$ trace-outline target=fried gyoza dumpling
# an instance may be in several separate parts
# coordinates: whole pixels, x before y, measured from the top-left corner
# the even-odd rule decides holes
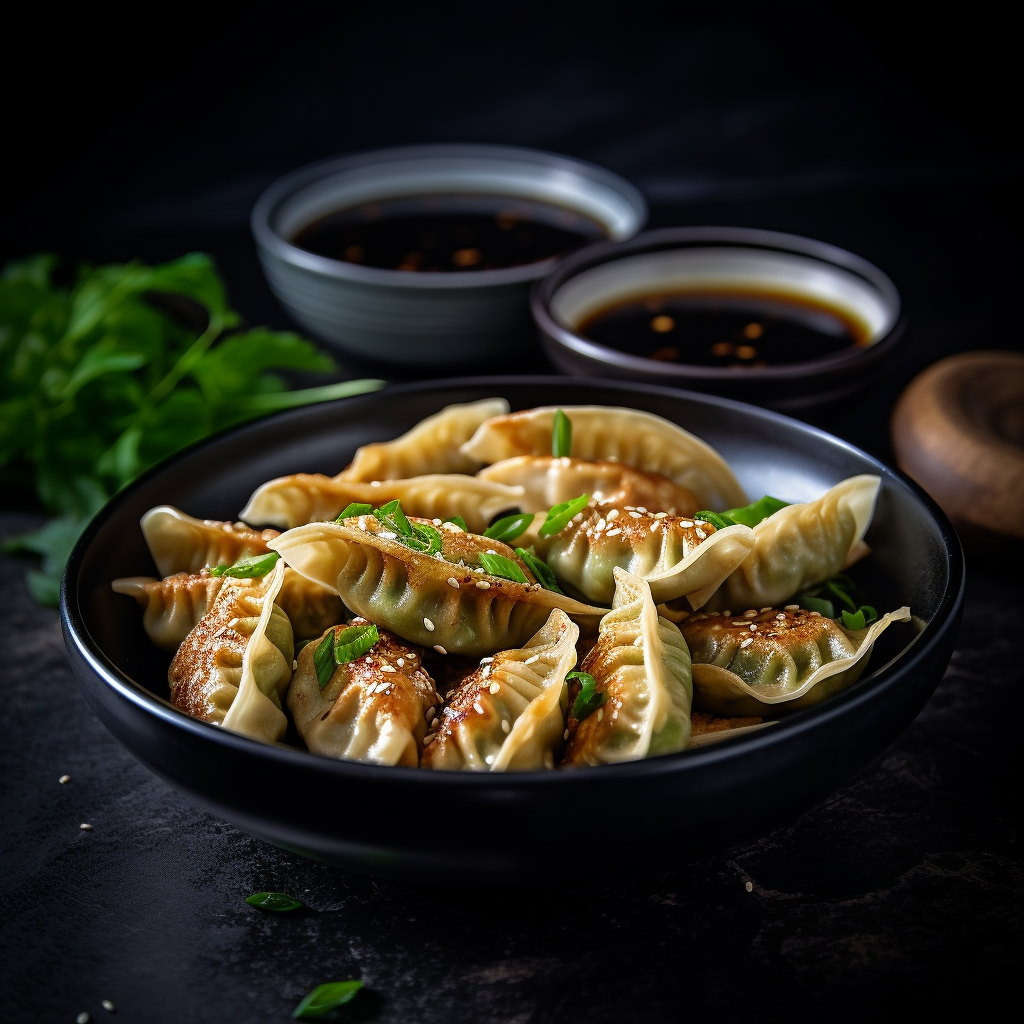
[[[681,630],[691,650],[695,706],[702,710],[723,717],[760,715],[810,706],[851,685],[862,674],[877,636],[891,624],[911,619],[907,606],[883,616],[866,629],[849,630],[819,613],[790,606],[785,609],[750,610],[739,616],[710,612],[697,612],[682,623]]]
[[[171,704],[193,717],[257,739],[272,742],[281,739],[288,723],[280,701],[291,677],[294,654],[293,633],[287,616],[274,602],[283,581],[285,566],[279,562],[272,573],[261,580],[226,579],[209,610],[183,641],[168,669]]]
[[[691,731],[690,717],[692,694],[690,655],[678,626],[659,616],[647,582],[618,568],[614,570],[616,588],[612,610],[601,621],[596,642],[579,667],[596,681],[596,695],[604,695],[604,703],[580,721],[569,715],[570,734],[563,764],[574,765],[627,761],[682,750],[688,745]]]
[[[572,424],[572,456],[585,460],[609,460],[668,477],[694,495],[701,509],[731,508],[745,505],[748,499],[728,464],[710,445],[673,423],[655,415],[631,409],[596,406],[566,406],[561,408]],[[556,406],[539,408],[493,417],[485,421],[461,449],[466,455],[488,465],[518,456],[550,454]]]
[[[702,603],[693,606],[714,610],[759,608],[782,604],[803,589],[825,581],[849,565],[855,552],[863,553],[862,539],[870,523],[881,480],[875,475],[859,475],[840,482],[814,501],[783,507],[755,526],[753,548],[741,564],[713,594],[696,596],[708,598]]]
[[[316,521],[334,520],[352,502],[379,505],[398,499],[407,514],[428,519],[461,516],[470,530],[481,533],[498,514],[519,506],[524,492],[522,488],[463,474],[436,474],[371,482],[357,482],[316,474],[294,474],[269,481],[256,490],[240,514],[240,518],[251,523],[288,529]]]
[[[383,765],[417,766],[430,712],[440,706],[441,698],[422,663],[422,650],[408,646],[392,634],[378,627],[379,639],[369,650],[345,664],[333,664],[325,684],[320,687],[315,660],[316,651],[323,639],[307,644],[299,654],[296,670],[288,689],[286,703],[299,733],[309,750],[329,757]],[[339,625],[328,631],[331,642],[348,627]],[[356,617],[350,626],[368,625],[367,620]]]
[[[481,461],[461,451],[461,447],[488,418],[506,413],[510,407],[504,399],[492,398],[469,403],[449,405],[436,414],[423,420],[409,431],[392,441],[371,443],[360,447],[349,466],[338,475],[339,480],[370,482],[404,478],[424,474],[474,473],[482,465]]]
[[[476,478],[522,489],[518,507],[524,512],[538,512],[587,494],[594,505],[643,507],[676,515],[692,515],[700,508],[692,492],[662,474],[649,472],[618,462],[538,455],[525,455],[503,460],[481,469]]]
[[[502,651],[484,660],[450,695],[426,741],[421,762],[424,767],[446,770],[463,769],[491,771],[552,768],[562,747],[565,724],[566,674],[575,666],[578,628],[561,609],[553,609],[543,627],[520,649]]]
[[[569,615],[596,618],[605,611],[543,588],[513,550],[500,542],[466,532],[454,524],[408,519],[414,526],[432,528],[437,535],[439,549],[431,553],[414,550],[372,515],[336,522],[308,524],[283,533],[269,543],[299,573],[338,594],[346,606],[371,621],[381,621],[405,640],[455,654],[478,656],[524,644],[543,623],[552,608],[563,608]],[[528,582],[522,583],[486,572],[481,562],[484,555],[499,555],[515,565]]]
[[[589,507],[570,521],[560,532],[544,537],[531,528],[530,538],[536,554],[546,561],[558,579],[591,602],[610,605],[615,588],[614,568],[619,568],[647,580],[655,602],[667,602],[698,592],[712,591],[742,563],[753,546],[753,530],[740,524],[717,531],[708,523],[632,508]]]
[[[244,524],[194,518],[172,506],[163,505],[150,510],[141,518],[141,527],[146,542],[161,577],[167,577],[177,573],[197,573],[206,566],[232,564],[243,558],[268,552],[267,540],[278,534],[276,530],[256,530]]]
[[[149,577],[128,577],[116,579],[112,582],[112,590],[134,598],[143,609],[143,625],[148,637],[161,650],[174,652],[206,613],[228,578],[182,572],[160,579]]]

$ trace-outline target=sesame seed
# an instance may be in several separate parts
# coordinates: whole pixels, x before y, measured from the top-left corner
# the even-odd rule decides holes
[[[758,614],[755,609],[748,609],[743,613],[745,617],[749,618],[754,616]]]
[[[620,513],[617,508],[612,508],[607,514],[606,518],[609,523],[618,517]]]
[[[395,667],[388,664],[383,664],[379,667],[381,671],[387,673],[394,673],[397,671]]]
[[[810,611],[809,614],[810,617],[820,617],[820,612],[816,611]]]
[[[540,655],[538,654],[530,657],[526,659],[525,664],[529,665],[534,663],[540,659]]]
[[[669,513],[662,511],[655,513],[655,518],[659,520],[666,518]]]
[[[481,658],[479,664],[482,665],[492,663],[494,659],[493,656],[486,656]]]
[[[88,823],[82,823],[79,828],[84,831],[89,831],[93,830],[93,825]]]
[[[563,733],[563,740],[568,740],[569,736],[569,730],[570,729],[566,728]]]
[[[737,621],[733,620],[731,624],[734,626],[745,626],[748,624],[744,621],[740,620],[741,621]]]
[[[707,533],[699,527],[695,529],[695,533],[699,540],[703,540],[707,538]]]
[[[546,750],[543,757],[544,767],[550,770],[554,768],[554,760],[552,752],[550,750]]]
[[[747,880],[744,884],[744,887],[747,892],[752,892],[753,885],[751,881]]]
[[[403,657],[399,657],[395,660],[398,667],[404,667],[405,663],[405,659]]]
[[[489,589],[491,585],[488,581],[483,580],[479,580],[475,582],[475,586],[480,589],[485,590]]]
[[[599,708],[597,712],[597,721],[599,722],[603,720],[604,714],[604,708]]]
[[[479,702],[475,702],[472,706],[475,711],[479,714],[484,714],[484,710],[482,706],[481,706]]]
[[[660,521],[656,521],[651,524],[650,528],[650,532],[654,532],[660,525]]]
[[[494,681],[489,688],[489,693],[493,695],[498,693],[500,690],[500,684]]]
[[[115,1011],[115,1007],[112,1001],[108,999],[104,999],[101,1003],[102,1007],[107,1011],[111,1013]]]
[[[432,743],[437,737],[437,732],[431,733],[425,736],[424,741],[424,747],[425,747]]]
[[[60,777],[58,781],[62,784],[70,783],[71,779],[71,776],[65,774]]]
[[[792,604],[784,606],[786,611],[795,611],[800,610],[798,604]]]
[[[601,517],[595,525],[594,529],[598,532],[602,531],[605,527],[607,523],[604,517]]]
[[[741,649],[746,647],[750,645],[753,641],[753,637],[748,637],[741,641],[739,646]]]
[[[758,624],[756,623],[751,623],[748,628],[752,631],[756,631],[758,628]]]
[[[507,734],[510,732],[510,724],[508,720],[502,718],[501,723],[501,728],[504,733]]]
[[[434,518],[431,523],[435,526],[441,526],[442,524],[442,520],[438,518]]]
[[[486,764],[490,765],[493,764],[495,758],[493,754],[488,754],[484,759]]]
[[[620,528],[616,528],[611,530],[607,531],[606,536],[611,537],[619,535],[622,532]]]
[[[447,653],[446,649],[442,646],[438,644],[439,645],[434,645],[434,650],[439,653],[443,655]]]
[[[424,627],[429,631],[434,631],[434,623],[428,618],[424,616],[423,621]]]
[[[760,611],[762,614],[773,610],[770,606],[766,606],[761,608]]]
[[[630,517],[636,519],[640,519],[642,514],[637,511],[630,511],[629,514]]]
[[[775,617],[776,620],[785,620],[786,616],[784,612],[779,612]]]
[[[684,528],[693,528],[695,524],[692,520],[686,520],[682,520],[680,525]]]
[[[90,1020],[90,1016],[87,1012],[79,1013],[76,1019],[77,1024],[87,1024]]]
[[[425,713],[425,719],[428,724],[436,717],[436,712],[434,707],[429,707]]]
[[[449,577],[447,580],[448,585],[455,589],[459,589],[460,587],[459,581],[453,577]]]
[[[370,481],[370,486],[373,487],[380,487],[381,485],[381,481],[377,480],[372,480],[374,481]]]

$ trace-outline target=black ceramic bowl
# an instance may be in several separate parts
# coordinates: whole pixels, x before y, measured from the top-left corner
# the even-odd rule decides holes
[[[97,716],[142,763],[214,815],[279,846],[358,871],[407,880],[563,880],[566,865],[600,862],[616,872],[657,866],[753,839],[815,805],[894,741],[927,702],[950,659],[962,608],[963,562],[956,535],[936,505],[908,479],[833,436],[766,410],[669,388],[576,379],[511,377],[463,379],[394,386],[377,393],[289,411],[228,432],[173,458],[126,489],[98,514],[74,549],[63,581],[61,610],[66,646],[76,677]],[[188,717],[166,703],[166,658],[150,646],[135,602],[110,590],[114,577],[154,573],[138,522],[147,509],[168,502],[199,518],[234,519],[258,484],[291,471],[338,472],[360,444],[395,437],[443,406],[493,396],[505,396],[514,409],[546,404],[628,406],[664,416],[706,439],[727,458],[752,497],[767,493],[791,500],[812,499],[843,478],[867,471],[883,479],[869,540],[874,554],[857,566],[858,580],[881,608],[909,605],[915,619],[883,633],[863,678],[846,692],[761,731],[691,751],[637,762],[574,770],[498,774],[446,773],[337,761],[283,746],[268,746]]]
[[[670,385],[730,397],[788,413],[824,406],[864,388],[883,376],[906,325],[900,295],[893,281],[878,267],[849,251],[811,238],[749,228],[708,226],[667,228],[642,232],[624,241],[592,242],[565,255],[531,290],[531,310],[543,349],[556,366],[565,373]]]

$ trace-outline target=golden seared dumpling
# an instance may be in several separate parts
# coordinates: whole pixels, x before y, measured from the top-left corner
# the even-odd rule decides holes
[[[379,505],[398,499],[408,515],[429,519],[461,516],[470,530],[483,532],[495,516],[519,506],[523,493],[523,488],[463,474],[434,474],[369,483],[352,481],[316,474],[295,474],[270,480],[255,491],[239,516],[247,522],[288,529],[315,521],[333,520],[351,504]]]
[[[432,540],[425,550],[408,546],[415,537],[405,537],[371,514],[336,522],[309,524],[281,534],[269,543],[294,570],[337,593],[348,608],[371,621],[387,622],[388,628],[408,641],[447,653],[480,656],[522,645],[541,627],[553,607],[595,621],[606,609],[588,605],[541,586],[513,549],[500,542],[464,531],[454,524],[408,518],[408,526]],[[485,565],[496,556],[521,576],[521,581],[491,573]]]
[[[347,626],[335,625],[320,639],[304,646],[285,700],[299,734],[310,751],[330,757],[383,765],[417,766],[427,725],[442,700],[422,662],[422,650],[407,644],[385,629],[377,627],[377,640],[367,651],[338,665],[331,654],[327,669],[322,668],[323,686],[318,672],[316,650],[329,648],[350,628],[371,625],[358,616]]]
[[[562,530],[545,537],[532,529],[531,536],[535,553],[544,559],[559,580],[590,602],[610,605],[615,588],[614,570],[618,568],[647,581],[655,602],[665,602],[716,589],[747,557],[753,545],[753,530],[740,524],[717,530],[708,523],[631,507],[589,507],[569,521]]]
[[[904,607],[884,615],[866,629],[850,630],[821,614],[791,606],[781,609],[750,610],[740,615],[705,612],[695,613],[682,623],[681,630],[691,650],[695,706],[703,711],[722,717],[755,716],[802,708],[818,702],[852,684],[862,674],[876,638],[893,623],[910,620],[909,608]]]
[[[112,590],[134,598],[143,610],[143,625],[149,639],[161,650],[174,652],[204,616],[227,580],[204,573],[192,573],[180,572],[162,579],[150,577],[125,577],[112,581]]]
[[[541,629],[522,648],[502,651],[485,658],[446,699],[446,703],[427,738],[422,758],[423,767],[446,770],[463,769],[493,771],[553,768],[564,745],[566,691],[565,678],[576,662],[576,645],[579,629],[562,610],[554,609]]]
[[[597,639],[579,668],[595,680],[594,703],[600,704],[583,717],[577,717],[574,698],[569,720],[570,735],[563,762],[568,765],[613,763],[678,751],[688,747],[691,730],[690,718],[692,695],[690,656],[679,627],[659,615],[646,581],[617,568],[614,572],[616,587],[612,610],[600,621]]]
[[[227,579],[209,609],[180,645],[168,670],[171,704],[193,717],[269,743],[283,738],[288,723],[280,702],[293,672],[294,646],[290,621],[274,600],[281,586],[286,566],[279,562],[274,571],[262,579]]]
[[[731,508],[745,505],[748,500],[732,470],[720,454],[704,441],[668,420],[640,410],[599,406],[563,406],[561,410],[572,424],[571,456],[585,460],[611,460],[667,477],[693,494],[701,509]],[[531,409],[488,418],[462,447],[464,454],[488,465],[519,456],[550,454],[557,407]]]
[[[478,479],[521,489],[518,507],[525,512],[538,512],[587,494],[594,505],[643,507],[676,515],[691,515],[701,508],[692,492],[661,473],[650,472],[620,462],[540,455],[522,455],[500,461],[482,469],[477,474]]]

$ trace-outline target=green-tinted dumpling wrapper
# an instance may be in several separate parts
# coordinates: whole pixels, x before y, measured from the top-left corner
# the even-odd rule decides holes
[[[815,704],[851,685],[861,676],[877,637],[894,622],[910,621],[910,608],[904,607],[886,614],[866,629],[852,631],[817,613],[798,609],[772,609],[740,616],[701,612],[690,617],[681,627],[691,651],[693,667],[694,707],[721,717],[756,716],[794,710]]]

